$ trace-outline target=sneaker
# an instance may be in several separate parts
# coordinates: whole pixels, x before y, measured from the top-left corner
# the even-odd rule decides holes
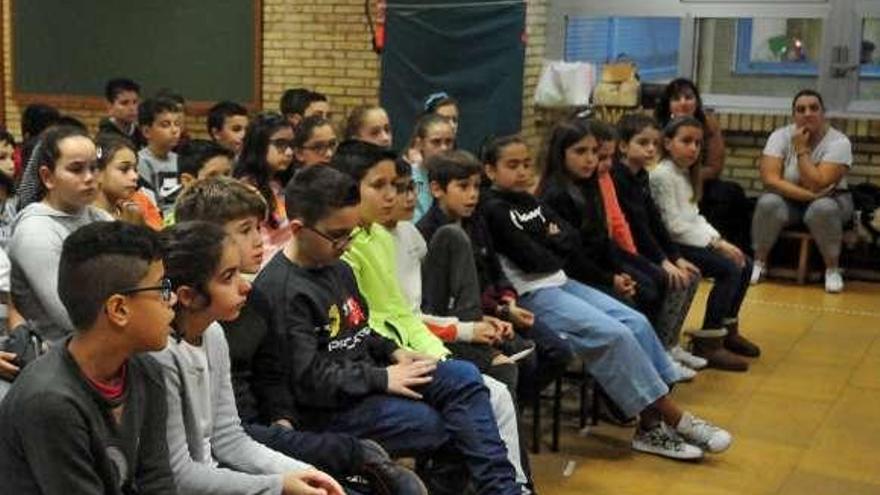
[[[765,270],[765,267],[764,263],[758,261],[754,261],[750,281],[750,285],[757,285],[763,278]]]
[[[825,273],[825,290],[829,293],[838,293],[842,292],[844,285],[841,270],[839,269],[827,269]]]
[[[694,370],[700,370],[704,368],[708,365],[708,361],[687,351],[680,346],[673,346],[668,353],[670,358]]]
[[[360,440],[363,452],[362,474],[368,480],[374,494],[381,495],[409,494],[414,495],[428,495],[427,489],[419,477],[412,471],[394,462],[383,448],[377,443],[371,440]]]
[[[732,436],[726,431],[714,425],[687,412],[685,412],[675,429],[686,441],[690,442],[711,453],[719,453],[728,449],[732,442]]]
[[[702,458],[704,454],[702,449],[688,443],[679,435],[670,429],[666,424],[662,422],[649,429],[637,428],[634,434],[631,445],[633,450],[679,460],[697,460]]]
[[[678,378],[675,381],[676,383],[681,382],[690,382],[696,377],[697,373],[696,371],[688,367],[677,361],[672,361],[674,367]]]

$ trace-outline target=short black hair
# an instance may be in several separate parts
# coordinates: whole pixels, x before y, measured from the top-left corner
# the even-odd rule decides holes
[[[231,162],[234,158],[234,153],[213,141],[201,139],[193,139],[186,144],[180,151],[178,159],[178,175],[186,173],[195,178],[206,162],[217,156],[224,156],[229,158]]]
[[[211,304],[207,286],[220,264],[227,235],[223,227],[214,223],[203,221],[188,221],[177,223],[161,232],[161,241],[164,253],[165,273],[175,290],[183,285],[191,287],[204,298],[203,308]]]
[[[207,120],[207,129],[209,134],[213,131],[222,129],[227,118],[234,116],[248,116],[248,112],[246,108],[240,104],[229,100],[218,102],[209,109]]]
[[[184,96],[180,93],[173,89],[168,87],[164,87],[157,90],[154,96],[156,98],[166,98],[171,100],[178,104],[182,112],[183,107],[186,103]]]
[[[35,103],[25,107],[22,113],[21,122],[22,133],[25,139],[35,137],[51,126],[57,123],[61,116],[60,112],[55,107],[45,104]]]
[[[436,182],[445,190],[451,181],[468,179],[476,175],[479,176],[482,170],[480,163],[473,154],[463,150],[449,150],[440,153],[429,158],[425,164],[430,182]]]
[[[16,145],[14,136],[5,128],[0,128],[0,143],[4,143],[14,147]]]
[[[58,273],[58,294],[67,311],[74,326],[79,331],[85,331],[95,323],[107,299],[114,294],[136,287],[148,272],[151,263],[162,259],[162,250],[157,233],[151,229],[123,222],[106,222],[100,221],[83,226],[67,237],[63,244]]]
[[[591,135],[593,135],[600,144],[605,142],[617,140],[617,133],[615,128],[611,125],[598,119],[589,119],[585,121],[589,129]]]
[[[228,222],[243,219],[249,217],[255,217],[261,221],[265,218],[267,211],[267,205],[265,201],[256,189],[230,177],[215,177],[198,181],[183,190],[177,198],[175,206],[175,217],[178,222],[195,221],[206,221],[222,225]]]
[[[525,144],[525,140],[518,134],[501,136],[487,136],[484,140],[480,147],[479,155],[479,159],[485,164],[495,165],[500,158],[503,150],[508,146],[515,144]]]
[[[138,124],[142,126],[152,126],[159,114],[167,112],[174,113],[183,113],[179,103],[167,97],[153,97],[145,100],[140,103],[138,107]]]
[[[296,218],[302,220],[305,225],[313,225],[339,209],[358,205],[360,201],[359,187],[352,177],[331,167],[321,166],[319,167],[307,167],[298,171],[287,185],[285,189],[285,199],[288,218],[292,219]]]
[[[61,126],[69,126],[78,128],[86,132],[88,129],[84,122],[77,118],[70,115],[63,115],[52,125]]]
[[[819,101],[820,107],[824,112],[825,106],[823,98],[821,94],[817,91],[809,88],[805,88],[797,92],[793,98],[791,103],[792,113],[794,113],[796,103],[798,99],[804,96],[810,96],[815,97]]]
[[[295,149],[301,149],[309,139],[311,139],[315,129],[328,125],[332,126],[332,122],[329,120],[319,115],[314,115],[304,119],[299,125],[295,132],[292,144]]]
[[[304,115],[305,112],[312,103],[318,101],[327,101],[327,97],[324,94],[304,88],[287,89],[282,96],[279,107],[281,113],[286,117],[293,114]]]
[[[128,91],[134,92],[140,95],[141,89],[140,85],[131,79],[127,78],[115,78],[107,81],[105,85],[104,94],[107,101],[113,103],[119,94]]]
[[[633,112],[624,115],[618,123],[617,130],[619,138],[622,142],[628,143],[632,138],[647,128],[652,127],[660,131],[661,129],[659,123],[652,117],[643,113]]]
[[[331,166],[340,171],[347,174],[359,184],[370,169],[380,162],[386,160],[395,161],[396,157],[395,153],[378,145],[357,140],[347,140],[340,144],[331,160]]]

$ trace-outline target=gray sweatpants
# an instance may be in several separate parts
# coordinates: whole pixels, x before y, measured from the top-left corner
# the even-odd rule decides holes
[[[804,222],[816,243],[820,252],[825,259],[837,260],[840,256],[843,230],[843,226],[853,215],[853,196],[848,192],[820,198],[808,203],[802,203],[789,200],[775,193],[764,193],[758,199],[752,223],[752,242],[756,253],[768,253],[777,240],[781,231],[784,227]]]

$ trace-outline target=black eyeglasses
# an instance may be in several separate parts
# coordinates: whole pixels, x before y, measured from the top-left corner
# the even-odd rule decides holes
[[[137,287],[120,291],[118,293],[122,295],[130,295],[143,292],[152,291],[159,291],[163,301],[168,302],[172,299],[173,291],[172,281],[168,278],[163,278],[161,281],[159,286],[143,287]]]
[[[309,150],[319,154],[323,154],[329,151],[335,151],[338,146],[338,142],[335,140],[329,140],[331,141],[317,142],[310,145],[303,145],[301,149]]]
[[[351,231],[346,234],[336,237],[332,237],[325,233],[310,226],[302,227],[316,234],[320,237],[328,241],[335,250],[341,250],[347,247],[352,241],[354,237],[354,231]]]
[[[287,139],[279,138],[277,139],[273,139],[269,141],[271,145],[280,151],[284,151],[288,149],[294,150],[294,139]]]

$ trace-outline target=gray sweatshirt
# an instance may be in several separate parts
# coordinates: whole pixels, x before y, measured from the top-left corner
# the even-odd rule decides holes
[[[232,391],[228,346],[221,326],[215,322],[204,333],[201,348],[206,361],[201,363],[195,356],[193,346],[170,337],[166,349],[153,355],[162,365],[166,384],[168,408],[167,433],[171,468],[179,492],[194,495],[279,495],[282,490],[282,473],[310,468],[307,464],[285,456],[260,444],[247,435],[241,426]]]
[[[8,253],[12,263],[11,284],[12,299],[18,311],[27,319],[36,323],[38,333],[46,340],[55,341],[69,334],[73,326],[57,292],[58,271],[63,242],[67,236],[80,227],[96,221],[113,221],[112,217],[104,211],[88,206],[76,215],[61,212],[42,202],[29,204],[19,213],[12,225],[12,236],[9,242]]]

